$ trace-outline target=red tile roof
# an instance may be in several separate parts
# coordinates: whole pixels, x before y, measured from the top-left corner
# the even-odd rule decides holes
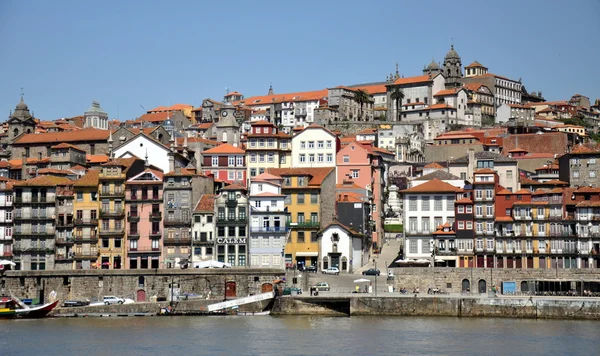
[[[63,142],[63,143],[56,145],[50,147],[53,149],[67,149],[69,148],[77,150],[83,152],[85,152],[85,150],[84,150],[79,147]]]
[[[163,122],[173,115],[173,113],[169,111],[160,111],[162,112],[151,113],[147,113],[140,116],[136,121],[152,122],[153,123]]]
[[[474,174],[494,174],[496,173],[493,169],[489,168],[482,168],[475,171]]]
[[[484,66],[480,63],[476,61],[473,62],[464,68],[473,68],[480,67],[487,68]]]
[[[319,168],[267,168],[266,172],[272,174],[280,176],[309,176],[311,177],[308,183],[309,186],[320,186],[330,173],[334,172],[335,168],[333,167],[323,167]]]
[[[426,182],[411,188],[400,191],[403,193],[454,193],[460,190],[460,189],[450,184],[437,179],[433,179]]]
[[[94,169],[90,169],[86,174],[74,183],[75,188],[76,187],[97,187],[99,183],[99,178],[100,170]]]
[[[110,130],[88,129],[78,130],[76,134],[68,131],[58,132],[54,132],[39,134],[25,134],[18,138],[14,143],[16,145],[29,144],[74,142],[97,141],[107,141],[110,133]]]
[[[243,186],[239,184],[234,184],[236,183],[225,186],[222,190],[241,190],[246,191],[246,188]]]
[[[434,77],[430,77],[429,75],[421,75],[423,76],[418,76],[403,78],[398,78],[398,79],[394,81],[393,85],[397,85],[414,84],[431,82],[432,81]]]
[[[460,89],[461,88],[457,88],[453,89],[446,89],[438,91],[434,96],[446,96],[455,95]]]
[[[235,147],[230,144],[226,143],[209,149],[202,152],[202,155],[207,155],[228,154],[244,154],[245,152],[244,150],[238,147]]]
[[[429,168],[441,169],[445,168],[441,165],[435,162],[428,164],[423,167],[424,168]]]
[[[203,194],[199,200],[196,206],[194,211],[199,212],[214,212],[214,202],[216,195],[210,194]]]
[[[42,175],[28,180],[22,181],[18,181],[14,183],[14,186],[30,186],[35,187],[39,186],[54,187],[58,185],[70,185],[74,183],[74,182],[67,178],[48,175]]]
[[[109,157],[106,155],[86,155],[86,161],[89,163],[105,163],[109,161]]]
[[[279,94],[260,96],[249,97],[234,103],[236,105],[254,106],[258,106],[267,105],[273,103],[287,102],[300,101],[313,101],[325,99],[328,97],[328,89],[322,89],[322,90],[303,92],[288,93],[284,94]]]

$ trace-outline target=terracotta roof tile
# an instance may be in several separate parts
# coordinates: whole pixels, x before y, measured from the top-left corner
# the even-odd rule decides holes
[[[216,195],[210,194],[203,194],[199,200],[194,210],[196,212],[214,212],[214,202]]]
[[[85,152],[86,151],[80,148],[80,147],[63,142],[63,143],[56,145],[55,145],[50,148],[55,149],[65,149],[69,148],[77,150],[83,152]]]
[[[287,195],[282,194],[278,194],[270,192],[260,192],[262,193],[253,194],[254,197],[284,197]]]
[[[403,193],[454,193],[460,189],[452,185],[443,181],[437,179],[433,179],[414,187],[400,191]]]
[[[53,143],[97,141],[107,141],[110,133],[110,130],[88,129],[78,130],[76,134],[68,131],[58,132],[54,132],[39,134],[27,134],[23,135],[16,140],[14,144],[18,145],[36,143]]]
[[[513,220],[513,218],[509,216],[500,216],[495,218],[495,220],[499,222],[512,222]]]
[[[251,178],[251,181],[258,180],[267,180],[265,181],[272,180],[282,180],[283,178],[279,176],[265,172],[258,175],[253,178]]]
[[[434,162],[429,164],[428,164],[423,167],[424,168],[432,168],[438,169],[442,169],[446,168],[436,162]]]
[[[320,186],[323,182],[331,173],[335,171],[335,167],[322,167],[318,168],[268,168],[266,172],[272,174],[280,176],[310,176],[311,178],[308,183],[309,186]]]
[[[109,157],[106,155],[86,155],[86,161],[89,163],[105,163],[109,161]]]
[[[489,168],[482,168],[477,170],[473,173],[478,174],[494,174],[496,173],[493,169]]]
[[[429,75],[421,75],[423,76],[418,76],[403,78],[398,78],[398,79],[394,81],[393,85],[397,85],[414,84],[431,82],[432,81],[434,77],[430,77]]]
[[[169,172],[165,174],[164,173],[164,177],[169,177],[174,176],[172,177],[179,176],[193,176],[200,175],[195,172],[195,171],[188,169],[184,168],[180,168],[179,171],[180,172],[174,171]]]
[[[244,154],[245,152],[244,150],[238,147],[235,147],[230,144],[225,143],[215,147],[209,149],[202,152],[202,155],[228,154]]]
[[[234,184],[236,183],[225,186],[222,190],[241,190],[246,191],[246,188],[243,186],[239,184]]]
[[[599,154],[600,152],[600,145],[596,144],[596,145],[591,144],[593,145],[578,145],[573,147],[570,152],[571,155],[575,155],[594,154]]]
[[[526,189],[521,189],[516,192],[513,194],[522,195],[531,195],[531,191]]]
[[[99,183],[99,178],[100,170],[94,169],[90,169],[86,174],[74,183],[75,188],[76,187],[97,187]]]
[[[434,96],[447,96],[454,95],[461,89],[459,88],[456,88],[452,89],[446,89],[438,91]]]
[[[34,187],[39,186],[54,187],[58,185],[70,185],[74,183],[73,181],[67,178],[63,177],[54,176],[48,175],[42,175],[28,180],[15,182],[13,186],[30,186]]]
[[[473,61],[472,63],[465,67],[466,68],[473,68],[480,67],[487,68],[484,66],[480,63],[476,61]]]
[[[234,105],[259,106],[267,105],[273,103],[289,102],[300,101],[314,101],[323,99],[328,97],[328,89],[322,89],[322,90],[303,92],[270,95],[249,97],[242,100],[234,103]]]

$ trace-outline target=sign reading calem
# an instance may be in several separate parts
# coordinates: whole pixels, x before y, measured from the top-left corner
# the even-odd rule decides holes
[[[245,238],[217,238],[217,244],[245,244],[247,243],[247,239]]]

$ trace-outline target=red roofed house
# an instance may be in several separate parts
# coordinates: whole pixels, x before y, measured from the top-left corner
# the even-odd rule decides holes
[[[516,81],[505,77],[489,73],[488,68],[476,61],[467,67],[467,72],[461,82],[467,85],[473,83],[479,83],[488,87],[494,96],[495,103],[496,107],[502,104],[521,104],[522,85],[520,80]]]
[[[283,132],[280,132],[274,124],[267,121],[257,121],[251,123],[251,132],[247,135],[246,154],[246,160],[247,172],[249,179],[265,172],[266,168],[286,168],[292,166],[292,161],[291,150],[292,146],[291,141],[291,136]]]
[[[353,183],[362,188],[365,189],[364,194],[365,198],[373,198],[371,207],[372,221],[372,226],[365,227],[365,231],[358,231],[361,233],[372,234],[372,242],[379,244],[383,236],[383,221],[382,217],[385,212],[383,201],[382,182],[385,169],[382,157],[373,147],[371,143],[361,143],[355,141],[342,148],[337,154],[337,176],[336,183],[345,185]]]
[[[214,222],[215,210],[214,208],[215,194],[203,194],[198,201],[192,215],[193,222],[192,225],[192,264],[203,261],[209,260],[213,260],[216,258],[214,248],[215,220]]]
[[[235,183],[246,187],[246,174],[245,153],[244,149],[232,146],[231,144],[222,144],[202,152],[203,159],[202,170],[203,174],[207,175],[211,174],[216,178],[231,184]]]

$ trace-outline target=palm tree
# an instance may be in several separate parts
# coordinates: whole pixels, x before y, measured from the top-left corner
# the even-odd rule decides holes
[[[397,121],[400,121],[400,105],[405,96],[402,89],[395,87],[392,92],[391,95],[391,99],[394,100],[394,101],[396,105]]]
[[[371,101],[371,97],[369,93],[366,91],[362,89],[357,89],[354,93],[354,101],[355,101],[360,105],[359,122],[362,118],[363,110],[363,104],[367,103]]]

